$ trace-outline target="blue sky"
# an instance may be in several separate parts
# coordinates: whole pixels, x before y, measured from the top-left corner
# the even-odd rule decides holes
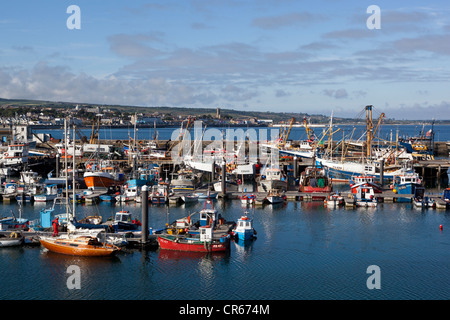
[[[384,112],[391,119],[450,119],[450,4],[446,1],[257,0],[253,1],[223,0],[106,1],[94,0],[48,1],[25,1],[17,0],[0,3],[0,97],[37,99],[123,105],[222,108],[284,112],[301,112],[349,117],[357,116],[366,104],[372,104],[378,113]],[[66,23],[70,15],[66,11],[69,5],[79,5],[81,12],[81,30],[68,30]],[[381,11],[381,29],[368,30],[365,22],[371,15],[365,11],[371,5],[377,5]]]

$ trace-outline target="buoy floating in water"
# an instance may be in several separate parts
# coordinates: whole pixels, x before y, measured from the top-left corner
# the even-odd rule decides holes
[[[443,226],[442,223],[439,227],[440,230],[443,230]]]

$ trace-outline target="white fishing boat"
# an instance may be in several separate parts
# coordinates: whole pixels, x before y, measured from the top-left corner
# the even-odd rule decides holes
[[[135,187],[129,187],[124,190],[123,194],[118,195],[115,197],[116,201],[121,202],[127,202],[134,201],[139,198],[140,194],[139,189],[136,185]]]
[[[181,170],[177,173],[177,177],[174,179],[172,179],[170,183],[172,190],[176,191],[176,190],[180,191],[187,190],[195,190],[196,187],[199,181],[199,177],[190,170]]]
[[[286,196],[281,194],[280,194],[278,189],[272,189],[274,190],[270,190],[266,198],[269,203],[272,204],[282,203],[286,200]]]
[[[3,153],[0,157],[0,165],[9,166],[24,165],[28,163],[29,153],[29,149],[30,147],[29,143],[23,143],[19,142],[17,143],[13,143],[9,145],[7,151]]]
[[[344,197],[338,194],[331,194],[333,195],[328,195],[326,199],[324,201],[324,206],[329,207],[337,207],[344,204]]]
[[[369,186],[358,187],[355,197],[356,199],[356,205],[360,207],[373,207],[377,206],[377,201],[373,187]]]
[[[34,201],[37,202],[42,202],[53,201],[57,198],[59,194],[58,192],[58,188],[56,184],[52,184],[50,185],[46,185],[45,190],[46,188],[46,192],[42,194],[38,194],[34,195]]]
[[[184,194],[180,196],[181,200],[185,203],[192,203],[197,202],[199,198],[198,195],[194,194]]]
[[[274,189],[286,191],[287,189],[287,182],[286,178],[282,172],[280,168],[272,167],[268,168],[266,168],[260,178],[259,183],[263,190],[272,190]]]

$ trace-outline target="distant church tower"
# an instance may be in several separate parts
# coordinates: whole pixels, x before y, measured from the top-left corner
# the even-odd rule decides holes
[[[220,119],[220,108],[217,108],[216,117],[218,119]]]

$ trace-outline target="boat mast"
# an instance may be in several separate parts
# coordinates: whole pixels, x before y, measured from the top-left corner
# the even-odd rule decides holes
[[[365,107],[366,111],[366,116],[367,128],[366,132],[367,142],[366,157],[367,159],[371,158],[372,154],[372,150],[371,146],[372,142],[372,132],[373,128],[372,115],[372,110],[373,106],[372,105],[368,105]]]
[[[76,161],[75,156],[76,156],[75,129],[75,124],[73,124],[73,155],[72,176],[72,180],[73,198],[73,208],[72,213],[73,219],[75,216],[76,197],[75,190],[75,175]]]
[[[68,162],[67,157],[68,151],[67,132],[67,118],[65,118],[64,121],[64,132],[65,154],[64,152],[65,158],[65,165],[66,175],[65,179],[66,187],[66,210],[67,220],[69,223],[69,202],[68,183]]]

